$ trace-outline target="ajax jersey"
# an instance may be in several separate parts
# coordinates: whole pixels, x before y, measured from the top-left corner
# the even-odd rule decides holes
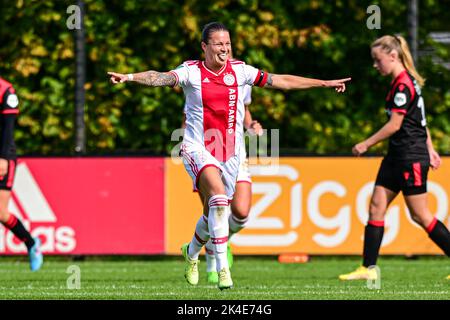
[[[183,142],[190,149],[205,149],[220,162],[224,162],[235,155],[239,155],[241,146],[243,142],[243,121],[245,113],[244,102],[246,86],[257,85],[263,87],[267,81],[267,73],[237,60],[230,60],[217,72],[208,69],[203,61],[187,61],[174,70],[170,71],[177,79],[177,84],[183,88],[186,99],[185,105],[186,125]]]

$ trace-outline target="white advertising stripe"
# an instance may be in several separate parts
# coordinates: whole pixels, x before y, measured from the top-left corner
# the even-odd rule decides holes
[[[17,168],[14,186],[14,193],[20,204],[24,210],[29,220],[33,222],[56,222],[56,217],[31,173],[25,163],[20,163]]]

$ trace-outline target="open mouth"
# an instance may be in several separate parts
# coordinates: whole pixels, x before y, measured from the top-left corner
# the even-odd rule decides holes
[[[227,58],[227,54],[225,53],[221,53],[223,54],[219,54],[218,56],[220,60],[225,61]]]

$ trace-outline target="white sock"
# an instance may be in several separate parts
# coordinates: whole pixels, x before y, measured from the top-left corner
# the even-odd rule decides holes
[[[206,243],[205,247],[206,255],[206,260],[207,264],[206,269],[207,272],[216,272],[216,259],[214,253],[214,249],[211,240],[210,240]]]
[[[245,219],[240,219],[235,216],[231,213],[229,216],[228,223],[229,221],[229,237],[231,237],[231,235],[237,233],[244,228],[248,220],[248,217],[244,218]]]
[[[209,239],[208,220],[203,214],[198,221],[196,227],[194,235],[189,245],[188,254],[189,258],[193,260],[197,260],[201,251],[203,246],[206,244]]]
[[[227,245],[229,230],[228,222],[229,208],[228,199],[226,195],[215,195],[209,199],[209,213],[208,222],[211,240],[216,260],[216,269],[218,273],[223,268],[228,268],[227,251]]]

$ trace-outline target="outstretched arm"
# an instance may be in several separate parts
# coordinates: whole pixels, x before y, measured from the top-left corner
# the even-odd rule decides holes
[[[345,83],[351,80],[351,78],[347,78],[335,80],[324,80],[308,78],[298,76],[290,75],[269,74],[267,80],[266,86],[274,88],[287,90],[298,89],[307,89],[316,87],[320,87],[335,88],[337,92],[344,92],[346,88]]]
[[[372,146],[378,143],[383,140],[387,139],[400,129],[404,118],[403,114],[397,112],[393,112],[389,120],[383,127],[370,137],[364,141],[357,144],[352,148],[352,153],[357,156],[360,156],[368,150]]]
[[[122,83],[129,81],[136,82],[145,85],[154,87],[165,86],[174,86],[176,83],[176,76],[169,72],[159,72],[150,70],[143,72],[131,74],[123,74],[112,72],[107,72],[111,77],[110,79],[113,84]]]

